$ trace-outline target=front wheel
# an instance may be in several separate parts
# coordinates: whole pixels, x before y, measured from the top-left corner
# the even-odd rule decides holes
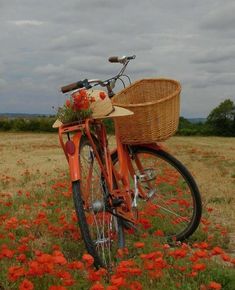
[[[183,241],[193,234],[200,222],[202,210],[202,206],[200,194],[196,182],[185,166],[170,154],[160,149],[158,150],[143,146],[130,146],[130,156],[132,167],[134,174],[132,173],[133,184],[137,184],[139,194],[137,200],[138,217],[139,227],[142,228],[144,233],[148,233],[153,237],[158,237],[166,242],[179,241]],[[117,156],[113,155],[113,161],[117,163]]]
[[[81,180],[73,182],[72,186],[74,203],[80,229],[88,253],[94,257],[94,264],[96,268],[103,267],[110,269],[115,262],[117,249],[119,248],[123,248],[125,242],[123,228],[119,219],[108,211],[106,205],[109,194],[106,183],[87,137],[83,136],[80,143],[79,158],[79,162],[81,173]],[[99,150],[98,145],[97,148]]]

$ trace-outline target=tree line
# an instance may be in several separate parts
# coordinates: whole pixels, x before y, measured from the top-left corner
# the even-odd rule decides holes
[[[217,107],[212,110],[206,119],[206,121],[193,124],[186,119],[180,116],[178,131],[177,132],[178,135],[187,136],[197,135],[200,136],[222,136],[235,137],[235,105],[232,100],[228,99],[220,103]]]
[[[25,132],[56,132],[56,131],[52,126],[55,120],[54,116],[45,116],[41,117],[37,117],[29,118],[25,117],[9,118],[4,117],[0,118],[0,131]]]
[[[228,136],[235,137],[235,105],[232,100],[226,99],[210,112],[205,122],[192,123],[184,117],[180,117],[178,130],[176,134],[184,136]],[[52,126],[56,118],[55,116],[42,116],[44,117],[25,118],[3,118],[5,117],[0,118],[0,131],[4,131],[23,132],[27,131],[32,132],[57,132],[57,130],[52,128]],[[104,121],[106,125],[108,133],[114,133],[114,126],[112,120],[108,119]]]

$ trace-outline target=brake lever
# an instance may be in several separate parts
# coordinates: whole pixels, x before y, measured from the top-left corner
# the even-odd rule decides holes
[[[113,89],[115,86],[116,80],[114,79],[112,80],[111,80],[109,84],[111,89]]]
[[[84,79],[83,82],[85,88],[88,89],[92,88],[92,87],[89,82],[88,79]]]

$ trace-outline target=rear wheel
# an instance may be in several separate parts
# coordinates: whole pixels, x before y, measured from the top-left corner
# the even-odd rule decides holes
[[[197,228],[200,222],[202,209],[200,193],[193,177],[182,163],[168,153],[162,150],[156,150],[141,146],[130,146],[130,156],[135,173],[137,177],[137,182],[139,189],[139,197],[137,198],[138,222],[144,233],[148,233],[152,236],[158,237],[166,242],[170,243],[174,241],[182,241],[188,238]],[[141,190],[146,196],[146,198],[141,198]],[[117,162],[117,156],[113,155],[114,162]],[[133,180],[132,185],[136,184],[132,175]]]
[[[107,188],[106,183],[87,137],[82,137],[80,145],[79,164],[80,162],[81,177],[80,181],[73,182],[73,195],[76,212],[82,236],[86,246],[88,253],[94,257],[94,263],[97,268],[100,266],[108,268],[111,268],[115,262],[117,249],[124,247],[124,234],[122,226],[119,220],[114,215],[107,211],[107,205],[109,193]]]

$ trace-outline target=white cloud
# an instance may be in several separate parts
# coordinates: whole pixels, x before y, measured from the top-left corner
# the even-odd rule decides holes
[[[231,95],[235,90],[235,46],[234,23],[235,5],[233,0],[164,0],[132,0],[128,1],[122,0],[78,0],[55,0],[45,1],[20,0],[1,1],[0,18],[0,42],[0,87],[0,111],[35,112],[45,113],[50,111],[51,104],[56,103],[62,97],[58,93],[60,86],[85,78],[99,78],[103,79],[113,75],[119,70],[121,64],[109,64],[106,59],[111,55],[127,55],[136,54],[138,58],[129,65],[127,71],[133,80],[145,77],[154,77],[161,76],[178,79],[183,83],[182,104],[182,114],[187,115],[201,116],[209,114],[210,109],[218,105],[221,96]]]
[[[17,26],[40,26],[44,24],[44,22],[35,20],[17,20],[13,21],[10,21],[8,22]]]

